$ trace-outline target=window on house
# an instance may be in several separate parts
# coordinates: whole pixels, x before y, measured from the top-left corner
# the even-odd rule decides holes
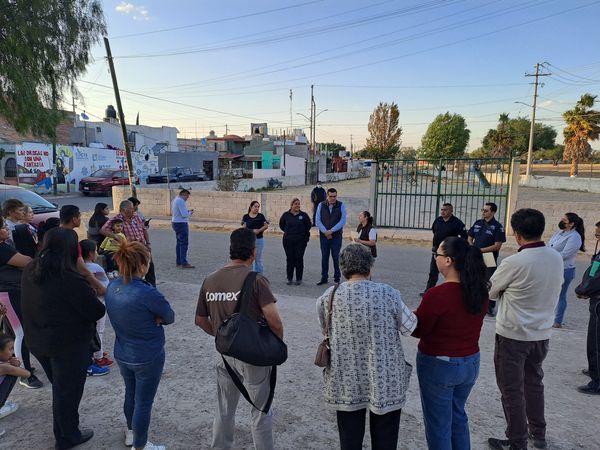
[[[96,127],[96,131],[97,133],[101,133],[102,131],[101,127]]]
[[[16,178],[17,176],[17,168],[16,159],[14,158],[8,158],[5,163],[5,177],[8,178]]]

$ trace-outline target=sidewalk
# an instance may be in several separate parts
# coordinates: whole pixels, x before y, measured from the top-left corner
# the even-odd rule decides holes
[[[391,243],[398,243],[430,247],[432,240],[432,232],[429,230],[390,228],[377,228],[378,240]],[[236,221],[206,220],[192,220],[189,222],[190,230],[203,231],[207,231],[230,232],[240,227],[240,223]],[[151,223],[152,227],[167,229],[171,229],[171,219],[167,216],[153,217]],[[514,240],[507,236],[507,241],[503,246],[503,250],[507,250],[511,253],[515,252],[518,248]],[[283,235],[277,224],[271,223],[270,228],[264,233],[271,235]],[[353,227],[345,226],[344,231],[344,237],[356,236],[356,231]],[[315,238],[319,236],[318,228],[314,226],[311,230],[311,237]]]
[[[171,302],[176,312],[176,323],[165,328],[167,339],[167,363],[154,405],[149,439],[153,442],[166,445],[169,450],[208,449],[210,444],[212,421],[216,398],[214,364],[217,357],[213,339],[194,326],[193,317],[200,284],[165,282],[159,284],[159,288]],[[276,449],[322,450],[339,448],[335,413],[324,404],[320,369],[312,364],[320,336],[315,310],[315,298],[277,295],[279,308],[283,318],[290,359],[280,368],[274,402]],[[564,329],[553,332],[549,354],[545,363],[546,409],[548,428],[548,447],[555,450],[588,449],[600,448],[600,438],[596,430],[599,404],[597,398],[577,393],[574,387],[587,381],[579,372],[585,365],[585,332]],[[96,436],[79,449],[123,449],[124,418],[122,414],[123,382],[115,365],[108,376],[88,378],[80,411],[82,427],[94,429]],[[19,411],[0,422],[6,433],[0,440],[0,448],[15,450],[32,448],[49,449],[53,446],[52,431],[51,390],[42,373],[43,389],[33,391],[16,386],[10,398],[20,404]],[[486,440],[489,436],[503,437],[505,424],[493,369],[494,321],[486,318],[481,337],[481,373],[467,405],[473,450],[487,449]],[[426,450],[416,370],[413,370],[407,403],[402,413],[398,448],[402,450]],[[249,406],[241,397],[237,416],[236,449],[252,449]],[[417,339],[403,336],[402,340],[408,362],[414,365]],[[106,346],[112,354],[114,334],[107,321]],[[368,432],[365,438],[366,448],[370,448]]]

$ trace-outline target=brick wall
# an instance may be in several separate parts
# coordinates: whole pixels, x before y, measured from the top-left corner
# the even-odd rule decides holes
[[[304,195],[289,194],[276,192],[249,192],[193,191],[187,203],[189,208],[195,210],[193,218],[197,220],[220,221],[239,221],[247,211],[251,201],[256,200],[261,203],[261,211],[275,227],[278,223],[280,216],[289,209],[292,199],[299,198],[301,203],[301,209],[312,216],[312,205],[310,201],[310,188],[306,188],[308,192]],[[151,217],[170,216],[170,205],[172,200],[178,194],[178,190],[173,190],[139,187],[136,192],[141,203],[144,216]],[[368,198],[340,198],[346,205],[348,219],[347,223],[350,228],[355,228],[358,224],[358,214],[362,211],[368,209],[369,202]],[[113,187],[113,204],[116,211],[120,202],[130,196],[129,188]]]

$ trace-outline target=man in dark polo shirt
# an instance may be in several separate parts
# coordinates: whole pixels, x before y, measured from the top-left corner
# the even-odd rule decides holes
[[[482,253],[493,253],[494,259],[497,265],[498,256],[502,245],[506,240],[504,228],[495,218],[495,214],[497,211],[497,204],[488,201],[481,210],[482,214],[482,219],[477,220],[473,225],[468,232],[468,238],[469,244],[473,245],[479,248]],[[486,276],[488,281],[495,271],[496,267],[487,267]],[[490,301],[488,314],[493,316],[496,303],[495,301]]]
[[[341,249],[343,228],[346,222],[346,209],[343,203],[337,200],[337,190],[331,187],[327,192],[327,199],[319,204],[316,213],[316,224],[320,232],[320,245],[322,256],[322,266],[321,279],[316,285],[322,285],[328,283],[329,257],[330,253],[332,258],[334,267],[334,282],[339,284],[341,276],[339,265],[339,254]]]
[[[432,249],[435,253],[441,242],[448,237],[455,236],[467,239],[467,232],[464,223],[453,214],[453,206],[449,203],[444,203],[441,208],[440,212],[440,216],[435,219],[431,227],[433,234]],[[435,259],[435,257],[432,257],[430,265],[429,277],[427,283],[425,291],[426,291],[437,284],[439,273]],[[419,295],[424,295],[424,292]]]

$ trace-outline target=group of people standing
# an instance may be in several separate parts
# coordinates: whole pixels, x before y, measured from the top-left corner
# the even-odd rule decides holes
[[[304,266],[304,254],[309,241],[311,228],[315,225],[319,230],[319,240],[322,257],[321,266],[321,277],[317,285],[327,284],[329,280],[329,260],[333,261],[333,281],[339,284],[341,276],[339,261],[339,256],[343,240],[342,235],[347,219],[346,207],[337,197],[337,189],[331,188],[326,191],[319,182],[311,193],[313,208],[312,220],[310,215],[301,209],[300,198],[293,198],[290,203],[290,208],[280,216],[278,224],[283,234],[282,242],[286,257],[286,276],[288,285],[299,285],[303,284]],[[176,266],[184,268],[194,268],[187,261],[188,235],[188,223],[194,209],[187,209],[186,201],[190,198],[190,190],[182,189],[180,193],[172,202],[172,223],[176,236]],[[241,219],[241,226],[250,230],[256,235],[256,253],[252,268],[259,273],[264,273],[263,253],[264,249],[264,234],[271,224],[260,211],[260,203],[254,199]],[[373,225],[373,219],[369,211],[362,211],[358,217],[359,224],[353,241],[368,247],[373,256],[377,257],[377,232]]]
[[[574,277],[574,255],[584,248],[583,219],[568,212],[546,247],[542,237],[546,224],[542,213],[534,209],[518,209],[509,220],[519,251],[497,263],[498,251],[506,239],[503,227],[495,220],[496,204],[485,203],[481,218],[468,231],[447,202],[432,227],[434,237],[428,286],[415,312],[407,308],[397,288],[371,280],[377,237],[369,211],[360,213],[356,241],[341,249],[346,210],[334,189],[328,189],[326,198],[315,205],[314,215],[323,257],[320,285],[328,282],[330,256],[334,263],[334,282],[316,302],[317,318],[329,342],[330,360],[323,372],[325,402],[335,409],[341,449],[362,449],[367,410],[373,450],[397,449],[401,414],[413,370],[403,351],[402,335],[419,339],[416,368],[427,442],[430,449],[471,449],[468,419],[465,406],[478,377],[481,357],[479,341],[484,319],[492,301],[496,301],[494,368],[507,425],[506,439],[488,438],[489,447],[496,450],[525,450],[530,440],[535,448],[546,449],[543,368],[552,327],[563,323],[560,299]],[[91,361],[109,357],[102,352],[102,321],[107,315],[115,332],[114,358],[124,381],[125,444],[139,450],[165,450],[148,441],[151,411],[165,362],[164,326],[173,323],[176,315],[165,297],[156,289],[149,235],[144,220],[130,199],[120,203],[118,216],[108,220],[106,204],[98,204],[89,225],[90,240],[79,241],[74,229],[82,222],[78,208],[72,205],[61,208],[59,226],[44,230],[32,258],[21,254],[13,247],[11,230],[0,222],[0,292],[6,292],[24,327],[20,337],[0,334],[0,417],[17,409],[7,398],[18,377],[29,381],[34,369],[11,351],[24,343],[40,363],[52,387],[55,448],[68,449],[92,439],[93,431],[80,428],[78,410]],[[263,234],[270,225],[253,200],[238,229],[230,233],[229,264],[207,276],[201,287],[195,311],[195,324],[211,337],[238,308],[245,280],[257,271],[246,313],[283,340],[284,326],[268,281],[262,274]],[[231,373],[244,380],[253,405],[270,405],[273,393],[272,368],[253,365],[222,354],[216,360],[217,401],[213,424],[212,449],[234,448],[235,415],[240,393]],[[288,284],[302,283],[303,257],[312,224],[309,214],[302,211],[297,198],[279,220],[286,255]],[[589,384],[578,388],[581,393],[600,394],[598,358],[599,298],[591,297],[588,336]],[[255,449],[275,449],[272,408],[253,407],[251,426]],[[119,274],[109,285],[99,278],[103,269],[93,265],[97,248],[107,237],[117,243],[111,256]],[[173,223],[177,238],[177,265],[187,269],[187,221]],[[190,219],[186,204],[190,191],[182,192],[176,205],[180,219]],[[596,223],[596,238],[600,242],[600,222]],[[440,272],[445,280],[436,286]]]
[[[92,438],[93,431],[80,428],[78,412],[87,376],[105,375],[113,362],[103,350],[104,323],[108,314],[116,334],[115,357],[125,383],[124,413],[127,425],[125,444],[140,450],[160,450],[165,448],[148,442],[147,435],[153,398],[162,372],[161,357],[164,363],[164,333],[161,326],[174,322],[174,314],[168,303],[152,284],[154,280],[148,234],[142,216],[137,214],[133,201],[121,201],[119,215],[108,220],[107,204],[98,204],[90,221],[89,239],[80,241],[75,230],[82,223],[79,208],[71,204],[61,207],[59,220],[49,219],[38,230],[29,223],[27,230],[35,243],[31,257],[22,253],[28,249],[17,239],[21,218],[28,211],[18,200],[9,199],[3,205],[8,221],[0,220],[0,312],[5,318],[0,336],[0,418],[17,411],[18,405],[7,399],[17,380],[25,387],[38,388],[42,386],[31,365],[29,352],[35,356],[52,386],[53,429],[56,449],[62,450],[72,448]],[[120,275],[110,284],[104,269],[96,263],[97,250],[106,239],[113,239],[117,244],[111,255]]]

